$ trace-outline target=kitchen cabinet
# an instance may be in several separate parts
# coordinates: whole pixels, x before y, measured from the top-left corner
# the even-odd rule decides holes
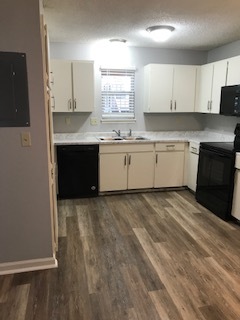
[[[77,61],[55,60],[51,60],[51,70],[52,74],[51,78],[52,102],[52,112],[92,112],[94,108],[94,67],[93,62],[89,61]]]
[[[226,85],[227,69],[227,60],[222,60],[220,61],[204,65],[200,67],[199,72],[198,82],[197,89],[197,99],[196,110],[197,112],[219,114],[220,107],[221,87]]]
[[[197,178],[198,165],[199,153],[199,145],[198,143],[190,142],[189,146],[189,150],[188,157],[189,155],[188,162],[188,183],[188,188],[195,192],[196,192]]]
[[[231,215],[237,219],[238,220],[240,220],[240,196],[239,198],[240,192],[240,154],[238,153],[237,152],[235,166],[236,169],[234,183],[234,189],[233,198]]]
[[[184,154],[185,144],[183,143],[174,143],[171,142],[167,143],[156,143],[155,150],[156,150],[155,157],[155,173],[154,186],[155,188],[166,187],[176,187],[183,186],[184,176],[184,158],[185,158]]]
[[[240,84],[240,56],[238,56],[228,59],[228,66],[227,81],[226,85],[235,85]]]
[[[100,145],[100,192],[132,189],[151,188],[153,187],[154,173],[154,144],[129,144],[107,145]]]
[[[194,112],[196,87],[197,66],[185,65],[172,65],[150,64],[144,67],[144,112],[148,113],[190,112]]]

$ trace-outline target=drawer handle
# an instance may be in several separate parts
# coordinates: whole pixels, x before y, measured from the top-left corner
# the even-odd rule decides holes
[[[171,149],[169,150],[174,150],[175,149],[175,145],[166,145],[166,149],[168,150]]]

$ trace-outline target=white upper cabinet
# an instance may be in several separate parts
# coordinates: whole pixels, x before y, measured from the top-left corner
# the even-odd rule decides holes
[[[170,108],[171,108],[172,93],[173,75],[173,65],[150,64],[144,67],[144,111],[153,113],[158,112],[171,112]]]
[[[240,84],[240,56],[238,56],[228,59],[228,67],[227,80],[227,84],[225,85],[236,85]]]
[[[51,69],[51,80],[52,112],[72,112],[72,80],[71,65],[71,61],[56,60],[52,60],[50,65]]]
[[[73,82],[73,89],[74,107],[74,111],[81,112],[92,112],[94,108],[94,76],[93,63],[91,62],[73,62],[72,64]]]
[[[197,72],[198,66],[175,65],[174,67],[173,90],[173,111],[178,112],[194,112],[195,104],[196,82]]]
[[[52,82],[51,80],[52,100],[52,112],[92,112],[94,108],[94,69],[93,62],[87,61],[78,61],[74,62],[62,60],[51,60]]]
[[[196,83],[197,66],[177,65],[150,64],[144,67],[144,112],[154,113],[165,112],[194,112]]]
[[[196,110],[197,112],[208,113],[219,114],[220,107],[221,87],[226,85],[227,69],[227,60],[222,60],[220,61],[204,65],[200,67],[199,72],[198,82],[197,89],[197,99]]]

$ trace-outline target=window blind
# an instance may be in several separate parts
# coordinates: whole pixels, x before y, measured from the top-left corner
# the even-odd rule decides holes
[[[135,69],[119,69],[101,68],[101,82],[102,104],[102,119],[133,119],[135,116]]]

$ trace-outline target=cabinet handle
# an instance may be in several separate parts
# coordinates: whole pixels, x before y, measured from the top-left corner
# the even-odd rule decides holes
[[[74,99],[74,108],[76,111],[76,99]]]
[[[70,98],[68,101],[68,109],[71,110],[72,110],[72,102]]]
[[[210,101],[208,101],[207,106],[207,110],[210,110]]]
[[[176,101],[175,99],[174,106],[174,110],[176,110]]]
[[[51,77],[50,83],[53,84],[54,84],[54,76],[53,72],[50,72],[50,79]]]
[[[53,102],[52,109],[56,110],[55,109],[55,97],[53,96],[51,97]]]
[[[158,154],[156,154],[156,165],[158,162]]]
[[[125,154],[124,161],[124,166],[126,166],[127,162],[127,156]]]
[[[210,102],[209,110],[211,111],[212,109],[212,99]]]
[[[131,165],[131,155],[129,155],[129,165]]]
[[[172,100],[170,100],[170,109],[172,112]]]

